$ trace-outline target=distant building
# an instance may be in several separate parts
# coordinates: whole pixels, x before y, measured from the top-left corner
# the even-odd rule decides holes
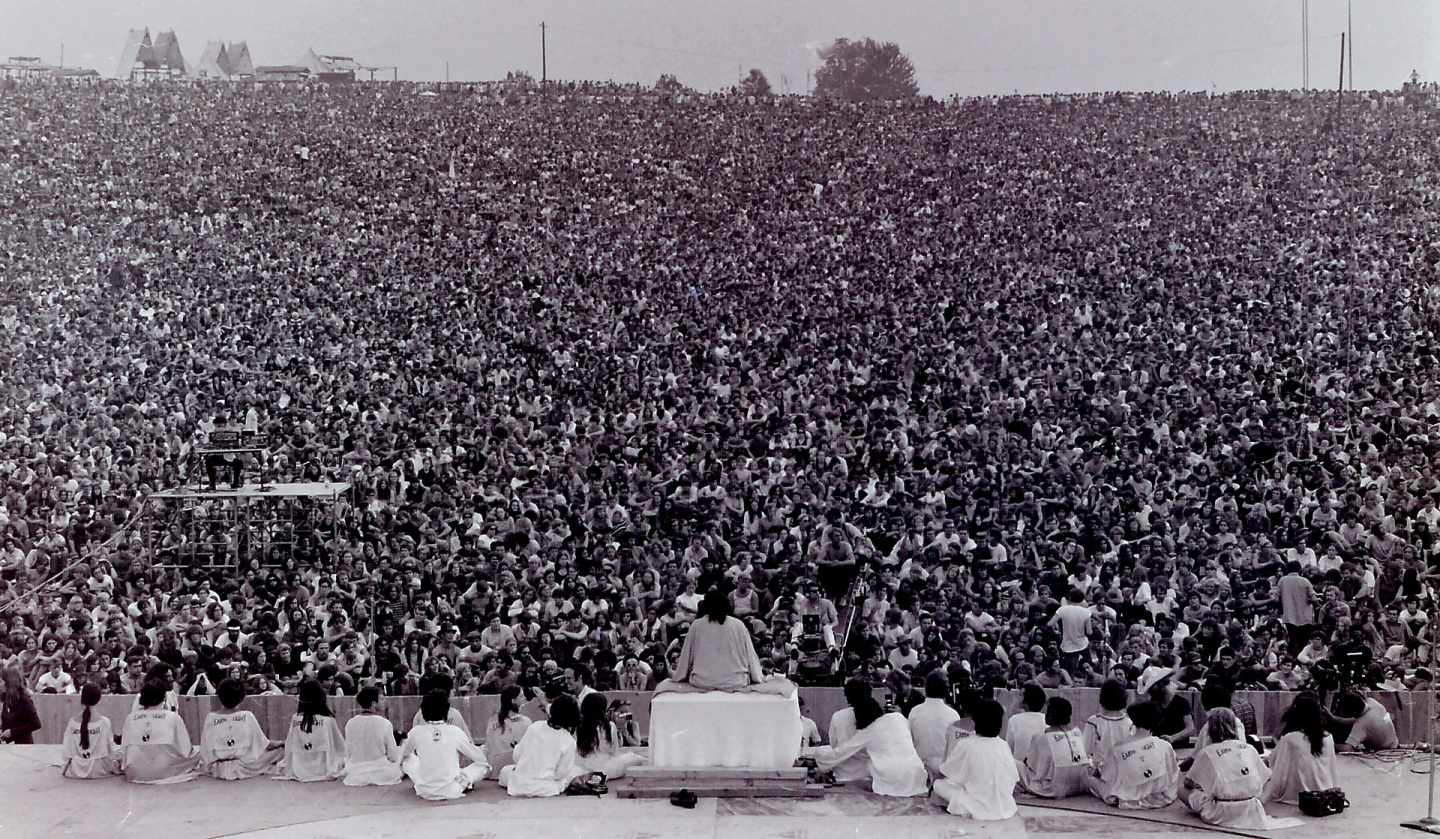
[[[360,69],[358,62],[350,56],[317,55],[312,48],[296,63],[307,68],[313,79],[329,84],[353,83],[356,79],[356,71]]]
[[[152,40],[149,29],[131,29],[127,35],[116,76],[122,80],[141,81],[153,81],[179,79],[191,75],[177,38],[172,29],[162,32]]]
[[[268,65],[254,68],[254,81],[263,83],[308,81],[312,77],[308,67],[297,65]]]
[[[12,56],[0,65],[0,79],[17,82],[30,83],[48,83],[55,82],[78,83],[92,83],[100,81],[100,74],[93,69],[77,68],[69,68],[46,64],[39,57],[27,56]]]

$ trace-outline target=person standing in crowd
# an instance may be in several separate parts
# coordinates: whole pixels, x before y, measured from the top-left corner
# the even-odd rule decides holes
[[[1071,703],[1062,697],[1052,697],[1048,701],[1044,711],[1046,727],[1043,731],[1032,736],[1028,745],[1016,756],[1021,782],[1031,794],[1047,798],[1061,798],[1082,793],[1088,790],[1088,781],[1093,771],[1092,763],[1086,750],[1084,732],[1071,727],[1072,713]]]
[[[446,721],[451,711],[449,697],[442,691],[436,690],[426,694],[420,703],[424,722],[411,730],[407,736],[400,761],[406,775],[411,778],[417,796],[426,800],[449,800],[461,797],[486,775],[489,769],[483,749],[475,745],[467,733]],[[462,768],[459,761],[463,757],[471,762]]]
[[[1256,751],[1240,737],[1237,720],[1231,709],[1222,707],[1208,712],[1204,734],[1208,745],[1197,749],[1180,791],[1181,800],[1207,824],[1231,828],[1269,830],[1299,826],[1302,822],[1297,819],[1275,819],[1266,814],[1261,797],[1271,771]]]
[[[1014,799],[1014,789],[1020,778],[1014,755],[1001,737],[1004,714],[1003,706],[993,700],[980,700],[974,708],[975,735],[956,741],[941,767],[941,778],[934,783],[932,798],[944,806],[951,815],[966,816],[980,820],[1004,820],[1016,815],[1018,808]]]
[[[19,668],[13,665],[0,665],[0,742],[22,745],[32,744],[34,732],[40,730],[42,726],[32,698],[25,685],[25,680]]]
[[[67,723],[62,748],[62,777],[78,779],[93,779],[111,777],[122,772],[119,756],[116,752],[111,723],[108,717],[94,712],[103,695],[99,685],[88,683],[79,691],[83,712]]]
[[[546,721],[528,726],[514,750],[514,763],[501,769],[498,782],[512,797],[551,797],[560,795],[576,778],[586,774],[577,764],[577,747],[575,734],[580,722],[579,708],[573,697],[562,694],[551,703]]]
[[[221,780],[232,781],[253,778],[272,774],[283,755],[284,741],[272,741],[267,737],[253,713],[239,708],[246,698],[245,686],[238,679],[226,678],[217,688],[216,697],[224,710],[209,713],[203,724],[198,752],[200,773]]]
[[[869,781],[869,788],[877,795],[901,797],[924,795],[928,787],[928,776],[923,762],[917,752],[906,720],[898,711],[887,713],[866,689],[851,690],[847,685],[846,695],[854,714],[856,732],[838,745],[822,746],[809,751],[820,771],[832,771],[854,758],[864,758],[864,779]]]
[[[359,690],[356,696],[357,711],[346,724],[344,731],[345,753],[345,766],[342,781],[346,786],[385,786],[397,784],[402,780],[403,774],[400,763],[401,749],[397,742],[393,725],[379,710],[380,692],[377,686],[367,685]]]
[[[150,784],[170,784],[194,780],[200,756],[193,745],[185,723],[178,713],[165,707],[167,685],[159,679],[145,682],[138,699],[141,708],[128,716],[122,729],[121,748],[123,768],[127,780],[133,783]]]
[[[276,774],[283,779],[305,782],[332,781],[340,778],[343,774],[346,749],[343,735],[328,704],[324,688],[316,680],[306,680],[300,685],[296,712],[292,717],[284,745],[284,756]]]

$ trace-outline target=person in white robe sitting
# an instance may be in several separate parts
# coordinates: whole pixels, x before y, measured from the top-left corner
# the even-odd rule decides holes
[[[1301,791],[1320,791],[1336,787],[1335,744],[1332,736],[1327,732],[1321,706],[1314,694],[1306,692],[1298,695],[1282,717],[1282,734],[1268,755],[1272,772],[1263,794],[1264,800],[1297,805]]]
[[[449,695],[454,692],[454,679],[447,674],[439,673],[427,674],[421,681],[420,694],[422,696],[437,690]],[[459,728],[474,742],[473,734],[462,713],[452,705],[447,716],[446,722]],[[411,728],[424,723],[422,711],[417,709],[411,721]]]
[[[925,688],[926,700],[909,711],[908,722],[915,746],[932,780],[939,777],[940,767],[944,760],[949,740],[948,734],[951,726],[959,721],[959,714],[948,702],[951,693],[949,680],[943,669],[935,669],[926,676]]]
[[[1205,726],[1207,745],[1196,752],[1191,766],[1182,784],[1181,797],[1186,806],[1207,824],[1233,828],[1268,830],[1299,826],[1299,819],[1274,819],[1265,812],[1261,797],[1271,772],[1254,748],[1238,736],[1239,724],[1232,710],[1221,706],[1209,712]]]
[[[201,773],[217,779],[231,781],[248,779],[273,774],[279,761],[283,758],[283,741],[272,741],[267,737],[253,713],[239,708],[246,698],[245,686],[236,678],[226,678],[217,687],[216,696],[224,710],[208,714],[202,728],[199,749]]]
[[[749,692],[789,696],[795,695],[796,686],[779,674],[767,676],[756,653],[750,633],[744,622],[730,615],[731,604],[728,597],[717,588],[706,593],[699,607],[699,617],[691,624],[671,676],[655,688],[657,693],[706,691]]]
[[[1014,756],[1002,736],[1005,709],[997,702],[988,699],[975,702],[971,713],[975,728],[974,735],[955,740],[941,768],[942,778],[934,783],[932,801],[945,807],[950,814],[984,820],[1004,820],[1016,815],[1018,810],[1014,797],[1014,789],[1019,777]]]
[[[829,745],[837,748],[841,747],[856,734],[857,729],[854,705],[864,697],[872,695],[869,685],[861,679],[851,679],[846,682],[843,688],[844,695],[847,705],[833,713],[829,722],[828,735]],[[847,783],[865,780],[871,776],[867,758],[862,754],[857,754],[832,767],[829,771],[829,776],[837,783]]]
[[[620,739],[616,727],[608,715],[609,704],[604,694],[596,692],[585,697],[580,704],[580,722],[576,732],[577,752],[576,765],[587,773],[601,773],[608,779],[622,778],[630,767],[643,764],[647,761],[642,754],[620,750]]]
[[[573,697],[562,694],[550,703],[547,721],[531,724],[514,748],[514,763],[500,771],[499,784],[513,797],[551,797],[560,795],[572,781],[586,773],[576,765],[577,746],[574,734],[579,724],[579,708]]]
[[[297,710],[292,718],[284,745],[284,757],[277,774],[277,779],[311,782],[338,780],[343,774],[345,757],[345,745],[343,735],[328,705],[324,688],[316,680],[306,680],[299,685]]]
[[[1023,686],[1022,701],[1024,711],[1010,716],[1007,720],[1005,730],[1005,741],[1017,760],[1021,760],[1028,750],[1034,736],[1046,730],[1046,712],[1047,696],[1043,687],[1031,681]]]
[[[1034,795],[1047,798],[1062,798],[1086,792],[1093,766],[1085,746],[1085,738],[1080,730],[1071,727],[1073,711],[1071,703],[1063,697],[1052,697],[1047,703],[1044,715],[1046,726],[1045,730],[1032,736],[1031,741],[1022,753],[1017,756],[1021,781],[1027,791]]]
[[[1114,750],[1121,743],[1135,738],[1135,726],[1126,712],[1128,692],[1124,684],[1118,680],[1110,679],[1102,683],[1099,696],[1101,711],[1089,717],[1083,727],[1084,745],[1092,763],[1092,771],[1088,780],[1092,794],[1100,797],[1100,777],[1106,764],[1114,760]]]
[[[924,764],[915,748],[907,721],[898,711],[887,713],[865,686],[852,687],[858,680],[851,680],[846,686],[846,696],[853,708],[856,732],[840,745],[824,746],[809,750],[808,755],[814,759],[819,770],[829,772],[854,757],[863,757],[870,788],[877,795],[900,797],[924,795],[928,787],[928,776]]]
[[[500,772],[514,762],[513,750],[533,721],[519,712],[519,699],[523,691],[516,684],[502,689],[500,696],[500,706],[497,716],[487,723],[484,747],[490,768],[487,778],[497,780]]]
[[[423,723],[409,731],[401,757],[401,764],[406,775],[411,778],[417,797],[428,800],[448,800],[460,798],[485,776],[489,768],[483,749],[475,745],[464,731],[446,721],[451,709],[448,695],[439,689],[424,695],[421,705]],[[469,765],[461,766],[460,757],[469,759]]]
[[[167,690],[165,683],[159,680],[146,680],[138,698],[140,709],[128,715],[122,730],[121,750],[125,777],[131,782],[149,784],[166,784],[190,781],[197,777],[195,771],[199,758],[184,722],[178,713],[164,707]]]
[[[174,671],[170,665],[163,663],[158,663],[147,669],[144,682],[158,681],[163,684],[165,692],[163,701],[159,707],[178,713],[179,707],[179,691],[175,684]],[[142,709],[140,697],[138,693],[132,703],[131,714]]]
[[[401,749],[397,742],[393,725],[379,710],[380,692],[377,686],[369,685],[358,691],[356,698],[357,712],[347,723],[344,730],[346,756],[342,783],[347,786],[393,785],[400,782],[403,775],[400,764]]]
[[[76,779],[93,779],[111,777],[121,772],[119,756],[115,749],[111,722],[108,717],[93,711],[103,696],[99,685],[87,682],[80,691],[83,713],[67,722],[62,747],[62,777]]]
[[[1096,794],[1109,805],[1124,809],[1156,809],[1165,807],[1176,801],[1180,773],[1173,747],[1169,742],[1152,734],[1160,719],[1160,710],[1153,702],[1143,701],[1130,706],[1127,713],[1135,727],[1135,736],[1117,745],[1108,760],[1100,767],[1099,781],[1095,789]]]

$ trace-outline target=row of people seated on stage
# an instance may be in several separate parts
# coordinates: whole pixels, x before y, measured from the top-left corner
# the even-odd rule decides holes
[[[831,718],[830,745],[804,750],[820,770],[831,773],[836,782],[866,783],[876,794],[905,797],[927,794],[953,814],[994,821],[1016,815],[1016,791],[1046,799],[1090,794],[1119,809],[1159,809],[1180,801],[1208,824],[1263,829],[1291,826],[1295,821],[1269,817],[1262,802],[1298,803],[1299,793],[1336,787],[1334,738],[1327,730],[1328,719],[1315,695],[1302,692],[1283,717],[1283,732],[1267,762],[1247,739],[1247,730],[1225,701],[1213,701],[1195,736],[1193,756],[1181,764],[1170,736],[1160,736],[1165,711],[1150,697],[1127,706],[1129,695],[1123,683],[1108,680],[1101,689],[1101,711],[1076,727],[1071,703],[1063,697],[1048,697],[1038,685],[1026,691],[1025,710],[1005,721],[1003,706],[990,699],[974,701],[967,718],[949,704],[950,686],[944,672],[934,671],[926,679],[926,700],[910,709],[908,719],[897,710],[886,711],[864,681],[852,680],[845,685],[847,705]],[[1364,719],[1383,729],[1385,721],[1367,711]],[[1211,693],[1211,700],[1228,700],[1229,693]],[[1393,725],[1386,740],[1393,746]]]
[[[401,738],[379,708],[379,689],[367,685],[356,696],[359,711],[341,729],[328,706],[325,691],[314,680],[301,684],[297,707],[284,740],[270,740],[253,713],[241,707],[247,696],[242,682],[228,678],[217,687],[216,698],[223,709],[209,714],[195,743],[164,681],[157,679],[146,682],[117,738],[108,718],[93,712],[103,693],[92,683],[81,688],[82,713],[68,722],[63,743],[62,773],[66,778],[93,779],[121,775],[134,783],[171,784],[207,777],[229,781],[266,777],[305,782],[340,781],[349,786],[394,785],[409,777],[419,797],[434,800],[458,798],[482,780],[496,780],[514,796],[549,796],[623,776],[630,767],[644,762],[644,756],[623,749],[604,694],[590,690],[580,702],[557,685],[548,688],[541,704],[545,720],[533,722],[519,712],[520,688],[503,691],[498,716],[488,724],[485,745],[477,747],[462,716],[452,707],[446,691],[427,692],[408,734]]]

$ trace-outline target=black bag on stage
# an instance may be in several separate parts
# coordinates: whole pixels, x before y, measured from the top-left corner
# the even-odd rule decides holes
[[[1311,817],[1323,817],[1341,813],[1351,805],[1340,787],[1325,790],[1313,791],[1302,791],[1299,796],[1299,808],[1304,815]]]

